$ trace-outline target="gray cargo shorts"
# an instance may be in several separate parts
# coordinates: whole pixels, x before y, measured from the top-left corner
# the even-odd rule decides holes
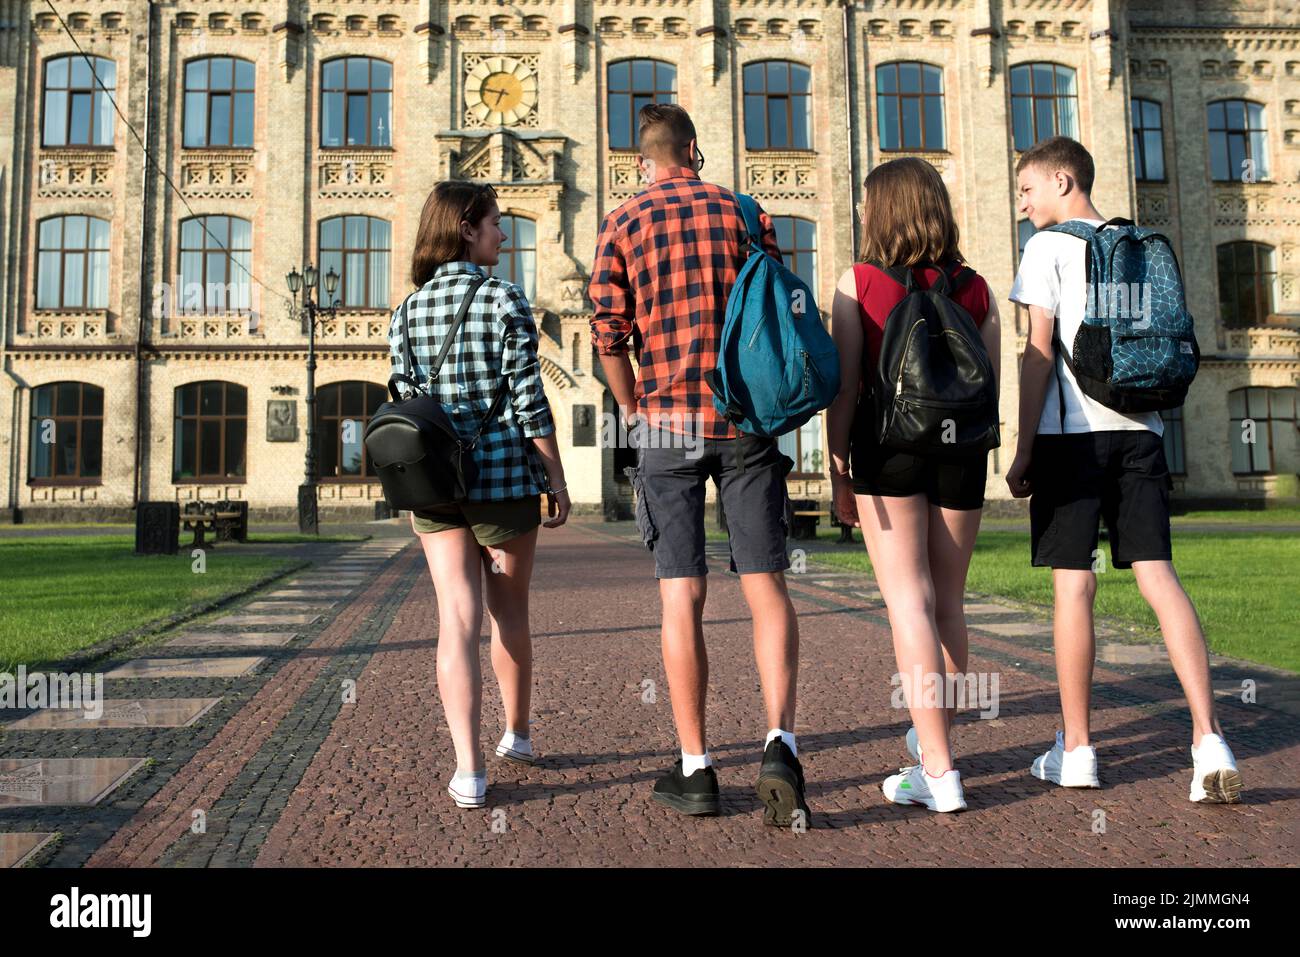
[[[707,572],[704,525],[706,480],[712,478],[718,490],[728,528],[731,571],[740,574],[781,571],[791,567],[786,550],[790,507],[785,478],[794,465],[793,460],[779,451],[776,438],[745,434],[735,439],[692,439],[687,447],[660,432],[659,439],[638,446],[636,467],[624,469],[632,483],[636,499],[636,521],[644,544],[654,553],[656,579],[705,576]]]

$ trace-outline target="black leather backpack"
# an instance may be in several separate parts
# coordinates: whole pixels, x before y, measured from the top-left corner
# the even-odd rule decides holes
[[[880,445],[916,454],[955,456],[985,452],[999,445],[997,384],[992,363],[974,320],[951,296],[975,271],[965,267],[950,278],[941,267],[938,280],[928,289],[918,288],[910,268],[890,268],[870,263],[904,287],[906,293],[886,319],[877,368],[866,372],[871,386],[875,436]]]
[[[433,396],[421,392],[409,336],[408,299],[402,306],[402,333],[407,372],[392,374],[388,386],[392,400],[382,404],[370,420],[364,433],[364,443],[383,488],[386,500],[394,509],[420,511],[465,501],[476,480],[472,452],[501,399],[505,386],[504,377],[488,410],[469,443],[461,439],[443,405]],[[476,293],[486,276],[473,279],[430,371],[430,384],[435,381]],[[399,381],[411,386],[412,397],[402,400],[397,388]]]

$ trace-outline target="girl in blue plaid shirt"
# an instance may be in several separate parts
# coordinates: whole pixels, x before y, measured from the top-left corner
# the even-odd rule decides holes
[[[473,452],[477,482],[464,503],[412,515],[412,527],[421,540],[436,591],[439,622],[436,669],[440,694],[456,751],[457,769],[447,789],[458,807],[485,806],[486,772],[480,747],[481,687],[478,640],[485,602],[491,625],[491,659],[502,693],[507,728],[495,752],[498,757],[531,765],[537,760],[529,735],[532,654],[528,612],[529,589],[539,525],[554,529],[566,521],[571,507],[552,419],[539,368],[537,331],[524,293],[514,283],[486,275],[486,267],[496,266],[505,239],[495,192],[490,185],[448,180],[437,185],[424,205],[412,260],[412,282],[417,288],[395,312],[389,334],[393,371],[409,373],[443,404],[461,436],[468,440],[483,426]],[[431,366],[465,296],[473,296],[465,320],[436,378],[431,378]],[[416,370],[407,370],[402,341],[404,309]],[[540,521],[541,493],[546,493],[549,520]]]

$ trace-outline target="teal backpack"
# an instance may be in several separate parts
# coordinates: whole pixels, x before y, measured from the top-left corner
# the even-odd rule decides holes
[[[799,428],[817,412],[829,406],[840,389],[839,353],[824,326],[811,289],[794,273],[762,248],[758,206],[750,195],[736,193],[748,233],[749,253],[729,295],[716,368],[706,375],[718,413],[742,432],[766,436],[779,436]]]

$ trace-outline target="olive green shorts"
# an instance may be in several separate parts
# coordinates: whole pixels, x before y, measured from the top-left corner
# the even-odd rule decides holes
[[[412,513],[412,525],[417,533],[434,533],[457,528],[470,528],[480,546],[497,545],[529,532],[540,526],[540,494],[517,499],[497,501],[467,502],[442,507],[436,510]]]

